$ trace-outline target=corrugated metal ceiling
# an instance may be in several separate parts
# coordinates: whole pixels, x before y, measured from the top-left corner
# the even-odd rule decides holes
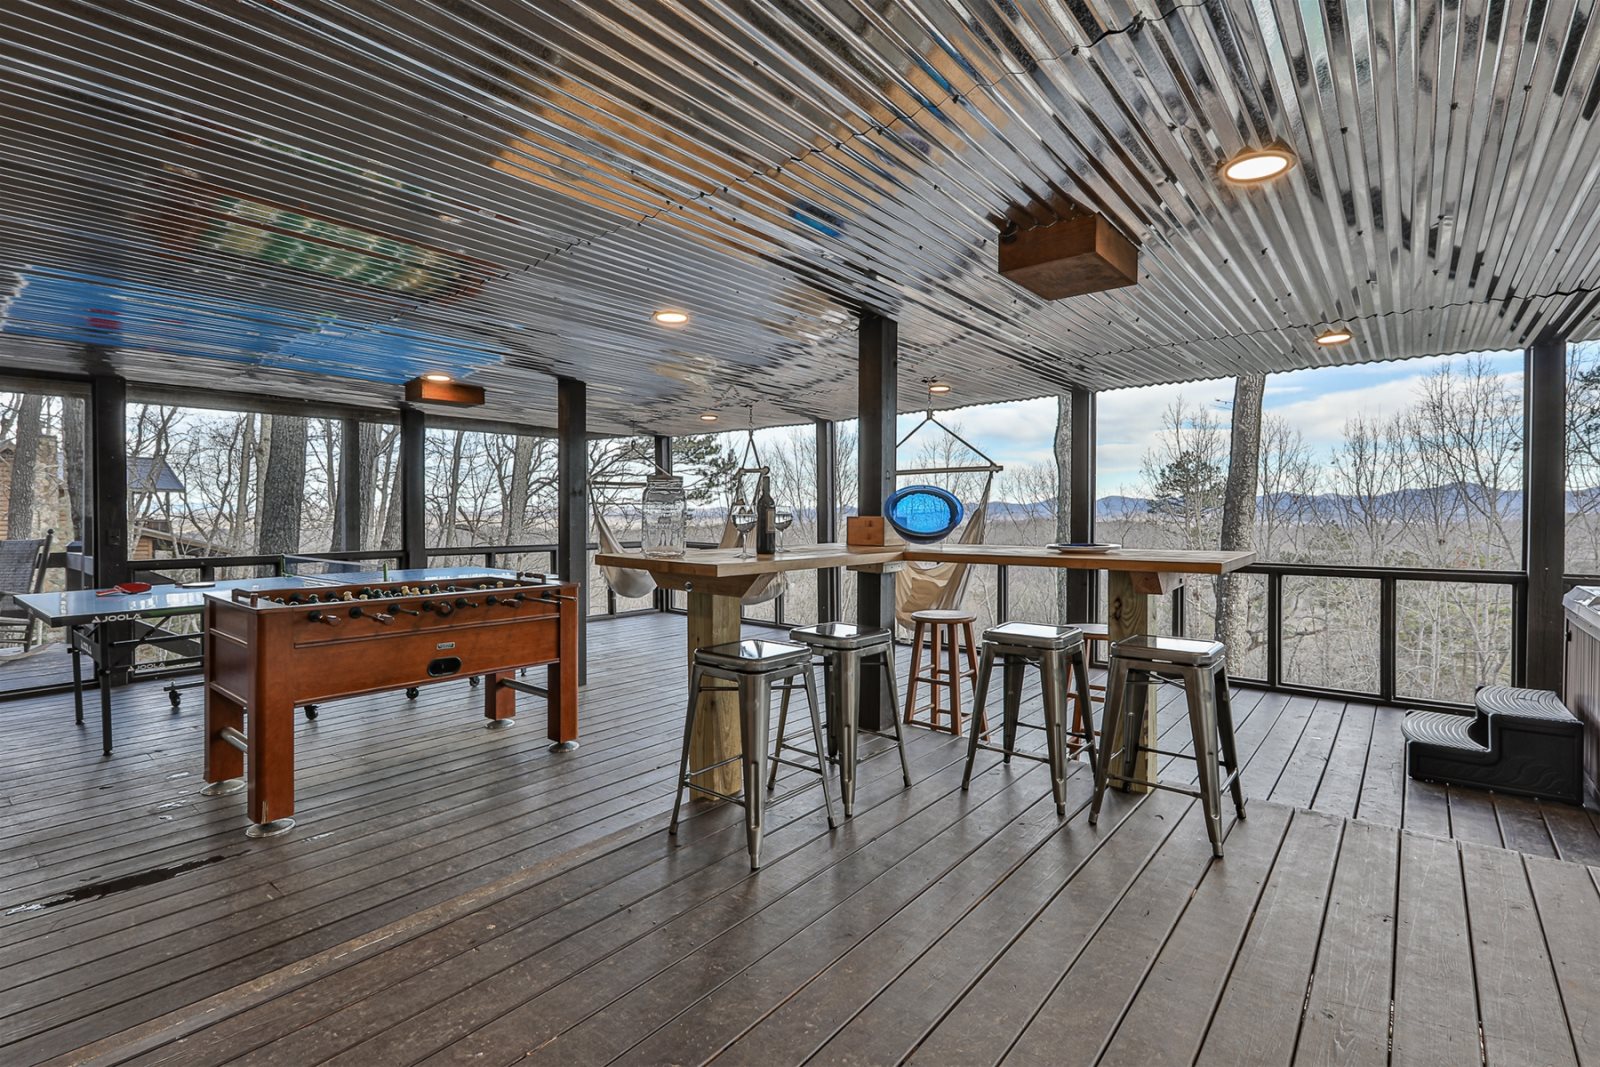
[[[854,314],[871,307],[900,319],[904,400],[914,407],[925,376],[954,382],[948,405],[1293,367],[1519,345],[1552,325],[1596,333],[1600,43],[1591,2],[1339,3],[1225,0],[1187,4],[1069,0],[830,0],[330,2],[8,2],[0,56],[0,366],[74,371],[98,360],[142,381],[380,405],[398,400],[397,383],[425,369],[447,369],[487,387],[486,418],[549,424],[555,373],[589,381],[592,425],[616,431],[694,432],[705,409],[733,416],[751,401],[766,424],[854,413]],[[996,274],[999,226],[1042,223],[1077,207],[1102,212],[1143,248],[1138,286],[1046,304]],[[1278,183],[1247,191],[1219,182],[1215,168],[1239,149],[1275,140],[1292,145],[1300,164]],[[1310,342],[1317,325],[1350,321],[1359,340],[1327,351]],[[667,305],[691,312],[690,325],[669,331],[648,318]]]

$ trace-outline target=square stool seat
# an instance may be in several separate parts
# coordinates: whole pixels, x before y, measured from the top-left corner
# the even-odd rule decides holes
[[[1124,659],[1196,667],[1210,666],[1223,658],[1226,649],[1222,642],[1159,636],[1139,635],[1112,644],[1112,656]]]
[[[889,644],[892,640],[892,634],[887,628],[875,627],[864,627],[844,622],[828,622],[790,629],[789,640],[817,648],[844,651],[861,650]]]
[[[742,673],[760,673],[792,665],[803,665],[810,662],[811,650],[805,646],[763,639],[748,639],[697,649],[695,653],[695,663],[708,667]]]
[[[1006,646],[1046,650],[1064,649],[1081,640],[1081,633],[1075,628],[1071,627],[1021,622],[1006,622],[986,629],[983,633],[983,642]]]

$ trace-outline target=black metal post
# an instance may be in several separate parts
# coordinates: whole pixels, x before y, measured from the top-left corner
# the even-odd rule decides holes
[[[88,420],[90,429],[88,447],[92,498],[90,535],[85,546],[93,553],[94,587],[104,588],[128,581],[130,574],[128,563],[128,464],[126,426],[127,387],[124,378],[97,374],[90,379]],[[100,622],[93,626],[92,656],[98,685],[103,753],[108,757],[112,753],[111,688],[126,683],[133,651],[123,643],[132,631],[127,622]]]
[[[881,516],[885,502],[894,490],[896,469],[898,352],[896,321],[874,313],[862,315],[858,332],[858,457],[859,483],[858,514]],[[895,575],[858,571],[857,623],[870,627],[892,627],[894,623]],[[864,685],[859,710],[859,726],[873,731],[886,726],[880,713],[880,687]]]
[[[1070,536],[1075,543],[1094,540],[1094,511],[1096,495],[1096,394],[1088,389],[1074,388],[1071,392]],[[1068,574],[1068,607],[1070,619],[1065,621],[1093,621],[1095,617],[1095,584],[1099,573],[1087,570],[1070,570]]]
[[[1395,699],[1398,682],[1398,620],[1397,581],[1391,577],[1380,579],[1379,684],[1379,693],[1384,703],[1390,703]]]
[[[587,536],[588,516],[588,491],[587,484],[588,440],[586,420],[586,384],[578,379],[558,378],[558,545],[556,555],[556,568],[561,580],[579,583],[579,682],[585,684],[587,653],[586,624],[589,600]]]
[[[91,510],[92,534],[85,539],[86,550],[91,552],[94,560],[94,586],[105,588],[128,580],[128,464],[126,426],[127,386],[123,378],[98,374],[89,380],[89,467],[93,506]]]
[[[1268,572],[1267,577],[1267,647],[1266,682],[1269,687],[1276,688],[1282,684],[1283,607],[1282,601],[1283,575],[1278,572]]]
[[[815,456],[816,468],[816,537],[818,544],[838,541],[838,496],[836,472],[837,454],[837,423],[831,420],[815,420],[816,442]],[[817,571],[817,622],[828,622],[839,619],[842,603],[841,571],[837,568],[824,568]]]
[[[1539,338],[1526,352],[1524,478],[1524,563],[1528,577],[1525,651],[1527,687],[1561,691],[1564,662],[1563,584],[1565,520],[1565,470],[1566,340],[1564,336]]]
[[[339,468],[339,511],[335,519],[335,548],[348,551],[362,548],[363,504],[368,487],[361,484],[360,423],[358,419],[346,418],[341,421]]]
[[[400,410],[401,515],[401,564],[408,570],[427,566],[427,546],[425,476],[426,453],[425,449],[426,421],[422,410],[406,406]]]
[[[673,437],[665,435],[653,435],[653,459],[657,473],[665,475],[673,474]],[[671,590],[657,587],[652,596],[652,603],[655,610],[668,612],[671,608]]]

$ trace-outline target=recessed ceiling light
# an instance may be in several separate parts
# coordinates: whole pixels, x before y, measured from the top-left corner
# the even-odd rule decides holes
[[[1250,149],[1240,153],[1225,163],[1222,169],[1223,176],[1229,181],[1240,184],[1253,184],[1265,181],[1283,174],[1294,165],[1295,155],[1285,147],[1268,147],[1257,149]]]
[[[1349,329],[1342,327],[1334,327],[1323,332],[1315,338],[1316,343],[1323,346],[1335,346],[1349,342],[1353,338],[1353,334]]]
[[[422,375],[423,380],[438,383],[445,383],[453,380],[451,375],[441,372],[429,372]]]
[[[700,421],[710,423],[718,421],[718,416],[715,414],[707,413],[699,416]]]
[[[652,317],[659,324],[673,326],[685,324],[689,318],[688,313],[678,310],[664,309],[655,312]]]

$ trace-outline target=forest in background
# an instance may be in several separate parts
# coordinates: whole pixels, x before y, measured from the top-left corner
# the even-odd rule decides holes
[[[1239,379],[1231,409],[1177,402],[1165,411],[1160,432],[1147,442],[1137,484],[1100,497],[1096,508],[1099,539],[1146,547],[1251,547],[1263,561],[1512,571],[1521,564],[1521,376],[1496,373],[1483,357],[1464,356],[1436,368],[1408,407],[1380,418],[1353,411],[1332,449],[1312,448],[1298,428],[1260,407],[1261,382]],[[341,420],[131,403],[127,444],[142,484],[130,484],[130,544],[147,535],[156,555],[220,555],[393,548],[399,545],[399,427],[363,421],[348,442]],[[430,546],[461,548],[554,541],[555,446],[550,438],[438,428],[428,431],[426,484]],[[1508,675],[1512,606],[1508,586],[1402,583],[1400,607],[1402,691],[1451,698]],[[0,392],[0,449],[10,449],[5,514],[8,531],[54,529],[58,547],[82,530],[83,402],[69,397]],[[1367,579],[1290,579],[1284,583],[1285,676],[1305,683],[1357,689],[1376,688],[1377,582]],[[1569,355],[1567,552],[1569,573],[1600,572],[1600,345],[1576,345]],[[989,541],[1040,543],[1064,538],[1062,464],[1042,462],[1004,470],[990,490]],[[1265,642],[1265,580],[1241,575],[1220,591],[1214,581],[1191,582],[1184,616],[1190,634],[1224,633],[1240,674],[1261,673]],[[718,541],[747,440],[737,431],[674,439],[674,464],[691,488],[691,540]],[[815,541],[816,433],[809,426],[757,432],[760,460],[772,470],[775,494],[796,511],[790,542]],[[641,479],[653,469],[650,439],[596,438],[590,449],[592,492],[620,537],[634,536]],[[1013,616],[1059,620],[1065,607],[1061,585],[1050,571],[1014,571],[1009,602]],[[966,447],[929,427],[906,443],[901,463],[910,468],[972,462]],[[854,424],[839,424],[836,481],[841,502],[856,497]],[[335,520],[347,490],[362,496],[361,538],[346,545]],[[801,578],[784,601],[786,619],[810,619],[815,582]],[[993,571],[977,570],[968,597],[987,616],[997,603]],[[983,475],[930,476],[973,505],[983,493]],[[340,453],[358,449],[359,484],[340,484]],[[1063,453],[1071,435],[1064,404],[1055,449]],[[182,489],[160,491],[164,466]],[[604,610],[606,590],[596,581],[594,608]],[[961,433],[960,410],[942,416]],[[543,568],[544,556],[517,562]]]

